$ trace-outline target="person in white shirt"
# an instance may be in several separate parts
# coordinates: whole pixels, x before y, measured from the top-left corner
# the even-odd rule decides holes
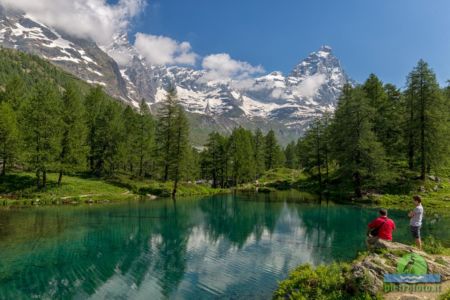
[[[421,251],[422,247],[421,234],[420,232],[422,224],[422,220],[424,212],[424,209],[423,209],[421,197],[417,195],[416,194],[413,198],[413,199],[415,206],[414,210],[410,211],[408,215],[411,219],[410,220],[410,230],[412,235],[415,240],[417,246]]]

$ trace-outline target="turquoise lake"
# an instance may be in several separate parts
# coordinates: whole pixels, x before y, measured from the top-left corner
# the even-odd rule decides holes
[[[297,204],[289,201],[299,197],[291,192],[281,192],[275,195],[241,196],[226,195],[178,200],[139,201],[98,206],[32,208],[14,211],[0,211],[0,299],[270,299],[277,282],[285,278],[290,270],[303,263],[317,264],[352,260],[359,251],[363,251],[367,223],[377,216],[377,210],[331,203]],[[431,215],[425,221],[423,235],[433,235],[450,245],[449,219],[432,219]],[[389,215],[397,224],[398,229],[394,234],[394,239],[401,242],[412,243],[408,230],[408,219],[405,212],[393,211]]]

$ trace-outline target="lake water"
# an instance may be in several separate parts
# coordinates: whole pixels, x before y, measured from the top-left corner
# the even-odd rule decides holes
[[[290,192],[273,195],[245,196],[226,195],[191,199],[146,201],[98,206],[32,208],[18,211],[0,211],[0,299],[166,299],[270,299],[278,281],[283,279],[296,266],[303,263],[319,264],[353,259],[358,251],[364,250],[366,224],[377,215],[376,210],[323,202],[319,204],[297,204],[286,201],[300,197]],[[408,220],[404,212],[393,212],[389,214],[396,222],[399,229],[394,233],[394,239],[404,242],[411,242],[407,228]],[[432,233],[449,243],[448,220],[439,220],[434,225],[425,226],[424,234]]]

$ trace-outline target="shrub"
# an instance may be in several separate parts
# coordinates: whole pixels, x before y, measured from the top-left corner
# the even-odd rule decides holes
[[[439,300],[450,300],[450,290],[446,292],[439,297]]]
[[[428,237],[424,239],[423,244],[423,250],[428,253],[433,254],[444,254],[445,250],[441,243],[432,236],[428,236]]]
[[[296,299],[300,300],[307,299],[318,299],[316,300],[327,299],[341,300],[348,299],[377,299],[366,293],[359,293],[357,288],[351,288],[352,284],[350,277],[350,268],[348,264],[340,264],[334,263],[330,265],[323,265],[319,266],[315,269],[308,264],[300,266],[290,273],[289,277],[280,283],[273,296],[274,299]]]

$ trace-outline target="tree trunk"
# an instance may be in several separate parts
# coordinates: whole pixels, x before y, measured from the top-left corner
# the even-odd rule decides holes
[[[62,186],[61,185],[63,175],[63,171],[61,170],[60,170],[58,178],[58,186]]]
[[[3,163],[2,167],[1,176],[5,176],[6,174],[6,169],[7,159],[6,154],[3,158]]]
[[[329,175],[329,171],[328,156],[328,149],[329,148],[325,147],[325,159],[326,175],[326,182],[328,185]]]
[[[408,166],[410,170],[414,170],[414,154],[415,156],[414,149],[414,138],[413,125],[414,119],[413,102],[413,98],[411,94],[410,97],[410,110],[408,136]]]
[[[142,177],[143,171],[143,157],[141,154],[139,164],[139,177]]]
[[[91,173],[94,173],[95,172],[94,165],[94,159],[92,153],[89,157],[89,164]]]
[[[423,94],[423,79],[421,78],[420,92],[421,94],[421,101],[420,122],[421,122],[420,126],[421,128],[420,139],[421,146],[420,144],[421,158],[421,176],[420,176],[422,180],[425,180],[426,168],[426,163],[425,142],[425,100],[426,100]]]
[[[47,173],[45,169],[41,172],[43,173],[42,183],[42,187],[45,191],[46,188],[47,180]]]
[[[361,184],[361,176],[359,172],[358,171],[354,173],[354,184],[355,194],[357,198],[361,198],[362,197]]]
[[[213,181],[212,186],[213,188],[217,188],[217,177],[216,170],[214,170],[213,173]]]
[[[163,181],[166,182],[168,180],[168,176],[169,166],[167,162],[165,162],[164,173]]]
[[[37,189],[40,189],[40,172],[38,169],[36,172],[36,185]]]
[[[316,144],[317,160],[318,174],[318,178],[320,194],[322,191],[322,185],[321,166],[321,160],[320,149],[321,151],[320,138],[319,127],[317,127]]]
[[[176,197],[177,190],[178,184],[178,179],[176,179],[175,178],[174,183],[172,194],[172,198],[175,199]]]

